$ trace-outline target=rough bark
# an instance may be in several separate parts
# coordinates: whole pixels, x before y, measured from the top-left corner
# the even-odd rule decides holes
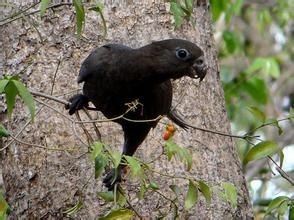
[[[171,38],[184,38],[196,43],[203,48],[210,70],[202,84],[188,78],[184,78],[174,83],[175,98],[174,102],[187,121],[197,126],[227,133],[231,132],[224,105],[223,92],[219,78],[217,59],[217,53],[214,46],[210,16],[205,1],[198,1],[199,5],[195,4],[193,19],[195,23],[195,28],[189,23],[185,23],[179,31],[175,30],[169,10],[169,4],[164,1],[149,1],[105,1],[104,15],[107,21],[107,39],[103,39],[103,30],[100,18],[93,12],[88,11],[83,39],[79,40],[74,36],[74,14],[71,6],[64,6],[48,10],[46,15],[41,20],[38,14],[30,15],[29,19],[37,24],[37,28],[44,41],[40,43],[40,37],[34,27],[26,20],[20,19],[1,26],[1,58],[4,62],[0,69],[2,73],[18,73],[31,89],[50,94],[65,94],[79,88],[75,81],[80,64],[93,47],[109,42],[122,43],[132,47],[138,47],[156,40]],[[29,146],[13,142],[7,149],[1,151],[2,170],[7,199],[12,208],[11,219],[56,219],[66,218],[63,211],[75,204],[80,197],[83,201],[83,207],[73,218],[93,219],[110,208],[96,197],[96,192],[102,190],[101,179],[94,180],[93,166],[86,153],[88,148],[81,144],[74,134],[71,122],[50,108],[37,104],[40,111],[35,121],[23,130],[19,138],[26,142],[41,144],[44,148]],[[187,212],[180,206],[180,219],[250,219],[252,215],[246,184],[233,139],[206,132],[191,129],[187,131],[178,130],[174,138],[175,142],[192,150],[193,154],[193,168],[189,175],[209,183],[212,188],[217,189],[222,182],[231,182],[237,187],[239,194],[236,209],[223,201],[215,190],[211,205],[206,204],[202,196],[196,206]],[[134,208],[143,216],[147,218],[155,217],[158,211],[169,212],[169,203],[157,194],[148,191],[143,201],[130,200]],[[141,146],[136,155],[143,160],[149,161],[161,152],[163,125],[159,125]],[[112,122],[100,124],[103,142],[115,149],[119,149],[122,142],[121,128]],[[5,123],[15,136],[29,118],[25,108],[18,102],[12,119]],[[158,170],[173,175],[185,175],[183,165],[177,161],[168,162],[164,156],[154,162],[153,167]],[[167,188],[171,183],[187,188],[187,180],[173,180],[153,174],[152,178],[157,181],[165,195],[172,197],[172,192]],[[62,105],[51,101],[43,100],[63,114],[67,114]],[[133,186],[127,188],[132,199],[137,188]],[[77,127],[77,134],[85,140],[83,132]],[[10,141],[8,139],[2,147]]]

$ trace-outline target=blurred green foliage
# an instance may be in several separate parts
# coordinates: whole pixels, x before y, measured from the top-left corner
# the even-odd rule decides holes
[[[233,134],[252,131],[252,135],[258,133],[262,139],[251,144],[242,140],[237,140],[240,156],[244,163],[269,156],[276,152],[280,152],[281,165],[285,155],[278,149],[283,149],[283,135],[293,129],[293,124],[290,119],[293,118],[294,76],[292,62],[294,55],[294,1],[282,0],[261,1],[231,0],[210,0],[211,11],[215,29],[216,43],[218,47],[221,78],[225,93],[226,108],[232,125]],[[258,198],[254,198],[256,216],[276,217],[288,216],[293,215],[293,200],[287,197],[277,197],[273,196],[265,208],[258,205],[258,199],[264,194],[260,193]],[[260,179],[262,183],[259,191],[266,191],[268,180],[264,181],[264,174],[271,181],[272,175],[266,163],[258,169],[264,171],[254,176],[255,180]],[[269,132],[268,125],[275,127],[277,131]],[[288,121],[287,125],[281,125],[282,121]],[[283,103],[284,98],[289,101]],[[288,189],[282,193],[287,194]]]

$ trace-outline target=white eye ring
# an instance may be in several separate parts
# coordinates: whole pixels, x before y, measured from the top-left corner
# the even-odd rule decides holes
[[[188,52],[189,51],[183,48],[179,49],[177,49],[176,52],[176,57],[179,59],[184,60],[188,60],[186,59],[190,58],[190,53]]]

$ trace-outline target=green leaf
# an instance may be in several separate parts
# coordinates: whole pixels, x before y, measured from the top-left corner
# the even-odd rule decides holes
[[[143,180],[142,182],[141,180],[140,187],[138,194],[138,197],[141,201],[144,197],[145,193],[147,189],[145,184]]]
[[[5,90],[5,88],[9,82],[10,81],[6,79],[2,79],[1,81],[0,79],[0,93],[3,93]]]
[[[29,91],[24,85],[24,84],[17,80],[12,80],[13,83],[17,89],[19,95],[22,99],[24,103],[28,108],[30,112],[32,120],[34,120],[35,112],[35,104],[34,99],[30,92]]]
[[[104,146],[103,143],[99,142],[94,142],[91,146],[90,158],[91,160],[95,160],[98,155],[102,152]]]
[[[235,208],[237,207],[237,190],[235,186],[231,183],[227,182],[223,182],[222,185],[222,186],[224,190],[224,196],[227,201]]]
[[[235,1],[226,2],[227,8],[226,6],[226,11],[224,12],[226,25],[229,27],[230,26],[230,22],[233,16],[237,15],[238,16],[240,15],[242,8],[243,4],[243,0],[233,0]]]
[[[191,208],[196,204],[198,197],[198,190],[196,186],[192,180],[189,180],[188,192],[187,193],[185,199],[185,203],[184,205],[187,210]]]
[[[1,123],[0,125],[0,138],[4,137],[8,137],[9,135],[9,133],[6,129]]]
[[[153,190],[158,190],[159,188],[158,184],[157,183],[152,181],[151,183],[150,181],[149,188],[151,188]]]
[[[281,219],[282,216],[284,216],[288,208],[288,201],[283,201],[285,202],[282,202],[278,209],[278,219]]]
[[[175,23],[175,27],[176,29],[180,28],[181,24],[182,26],[183,21],[184,13],[181,7],[181,5],[175,2],[171,2],[170,5],[170,10],[174,17]]]
[[[176,185],[171,185],[169,186],[171,190],[175,193],[177,197],[179,197],[181,192],[180,187],[179,187]]]
[[[289,116],[292,123],[294,123],[294,108],[291,107],[289,111],[290,115],[291,116]]]
[[[114,165],[114,168],[117,168],[119,166],[121,159],[122,156],[121,153],[117,152],[112,152],[111,155],[112,161]]]
[[[185,5],[187,10],[191,12],[193,11],[193,0],[185,0]]]
[[[243,163],[246,164],[250,161],[255,160],[261,159],[271,155],[278,152],[280,150],[276,143],[277,142],[269,141],[262,141],[250,149],[244,158]]]
[[[265,59],[263,58],[257,57],[259,58],[254,59],[252,63],[250,65],[246,70],[247,73],[250,74],[260,70],[265,66]]]
[[[280,68],[278,63],[274,58],[270,57],[264,58],[259,57],[255,59],[254,60],[251,65],[247,68],[246,72],[249,74],[259,71],[261,71],[266,75],[268,75],[274,78],[278,78],[280,75]]]
[[[124,157],[127,161],[129,165],[131,171],[131,175],[134,177],[142,177],[143,175],[143,170],[138,160],[133,157],[124,155]]]
[[[214,21],[217,21],[220,16],[226,9],[228,4],[226,0],[210,0],[211,11],[212,13],[212,17]]]
[[[199,189],[199,190],[203,195],[205,198],[207,203],[210,204],[211,202],[212,195],[210,189],[210,188],[207,184],[202,181],[198,181]]]
[[[165,144],[165,148],[168,159],[170,161],[174,155],[175,155],[179,157],[181,161],[186,160],[187,164],[187,168],[188,172],[191,168],[192,166],[192,156],[191,152],[187,149],[179,146],[170,139],[171,140],[166,141]]]
[[[176,147],[178,146],[175,143],[169,140],[165,142],[165,148],[168,159],[169,162],[176,153],[177,151]]]
[[[103,36],[105,37],[107,34],[107,27],[105,19],[103,13],[104,6],[103,3],[99,2],[101,1],[96,1],[96,6],[88,8],[90,9],[88,10],[92,10],[98,13],[98,14],[101,18],[103,24],[104,32]]]
[[[246,81],[241,84],[243,85],[239,86],[244,89],[255,101],[259,104],[265,105],[267,103],[268,97],[267,87],[265,81],[262,79],[257,78],[253,78],[251,79]]]
[[[234,53],[239,46],[240,44],[238,37],[234,32],[228,31],[224,31],[223,34],[223,38],[227,49],[229,53]]]
[[[103,199],[104,201],[109,202],[113,202],[114,200],[114,196],[113,191],[109,191],[105,192],[97,192],[97,196]]]
[[[117,191],[117,195],[116,198],[117,204],[121,207],[125,206],[127,202],[127,199],[124,192],[120,191]]]
[[[44,15],[47,8],[49,4],[49,0],[41,0],[40,5],[40,15],[43,16]]]
[[[266,123],[272,123],[270,125],[275,127],[278,128],[278,132],[280,136],[283,132],[283,129],[281,128],[277,119],[270,119],[266,121],[268,122]]]
[[[9,82],[5,88],[6,99],[7,109],[8,117],[11,117],[13,109],[14,109],[16,96],[18,93],[17,89],[14,84]]]
[[[5,220],[8,213],[9,213],[10,209],[10,208],[3,195],[1,191],[0,192],[0,218],[1,220]]]
[[[259,10],[257,14],[258,24],[259,28],[263,31],[264,31],[266,26],[270,24],[272,20],[272,17],[268,9],[262,9],[264,10]]]
[[[82,205],[82,203],[80,199],[79,199],[75,206],[72,207],[63,212],[65,214],[68,216],[73,214],[77,212],[77,211],[81,209]]]
[[[98,178],[103,172],[106,166],[108,161],[106,156],[103,154],[99,154],[101,155],[96,156],[95,161],[95,178]]]
[[[76,14],[76,21],[77,33],[78,37],[80,37],[82,32],[85,20],[85,15],[84,8],[83,4],[81,0],[73,0],[74,5]]]
[[[192,166],[192,162],[193,162],[192,158],[192,154],[189,150],[185,148],[181,148],[180,152],[179,153],[181,160],[186,160],[187,164],[187,171],[191,170]]]
[[[280,76],[280,67],[277,61],[273,58],[268,58],[266,64],[266,66],[265,73],[276,79]]]
[[[284,160],[284,154],[282,150],[278,152],[279,156],[280,162],[279,166],[282,168]]]
[[[134,214],[131,210],[127,209],[119,209],[117,210],[111,211],[110,213],[103,217],[99,218],[99,220],[131,220],[133,218]]]
[[[271,201],[269,205],[265,214],[267,215],[271,213],[274,209],[276,209],[280,207],[282,203],[286,202],[284,201],[289,201],[290,199],[286,196],[281,196],[277,197]]]
[[[235,3],[232,4],[233,11],[235,15],[240,15],[241,11],[242,13],[242,9],[244,1],[245,0],[236,0]]]
[[[259,120],[263,123],[265,122],[266,116],[264,112],[260,110],[259,109],[259,108],[252,106],[253,107],[248,107],[249,111],[253,114],[255,118]]]

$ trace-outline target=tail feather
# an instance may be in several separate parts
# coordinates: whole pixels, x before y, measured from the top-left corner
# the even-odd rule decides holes
[[[175,111],[173,110],[171,110],[167,115],[168,118],[176,124],[182,128],[186,130],[190,127],[188,123]]]

